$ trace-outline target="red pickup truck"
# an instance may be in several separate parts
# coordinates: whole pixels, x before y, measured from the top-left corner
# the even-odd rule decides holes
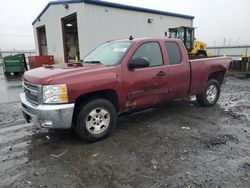
[[[215,104],[219,98],[221,85],[230,63],[231,59],[224,57],[206,58],[190,60],[188,56],[184,45],[181,40],[164,38],[160,39],[154,38],[148,39],[119,40],[106,42],[95,49],[84,58],[81,62],[68,64],[51,65],[31,70],[25,73],[23,77],[23,85],[24,91],[20,95],[24,117],[29,122],[31,121],[43,127],[65,129],[74,128],[79,136],[86,141],[98,141],[110,135],[116,123],[118,113],[169,101],[174,99],[192,95],[196,95],[198,103],[202,106],[211,106]]]

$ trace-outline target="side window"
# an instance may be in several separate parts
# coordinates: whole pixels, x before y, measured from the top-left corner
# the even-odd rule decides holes
[[[158,66],[163,65],[162,55],[160,47],[158,43],[156,42],[147,42],[139,47],[135,53],[132,58],[135,59],[140,57],[144,57],[148,58],[149,62],[150,62],[150,67]]]
[[[169,63],[172,64],[180,64],[182,62],[182,58],[179,46],[176,42],[166,42],[165,44],[167,51],[169,59]]]

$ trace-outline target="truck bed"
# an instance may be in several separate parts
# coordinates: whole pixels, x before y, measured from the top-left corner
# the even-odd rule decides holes
[[[202,58],[190,59],[190,72],[191,70],[190,86],[189,95],[201,94],[205,92],[206,86],[204,83],[207,83],[208,77],[204,76],[205,75],[211,75],[212,72],[219,72],[223,73],[222,81],[224,77],[224,73],[222,72],[227,72],[228,69],[230,65],[231,59],[232,58],[221,56],[219,57],[214,57]]]

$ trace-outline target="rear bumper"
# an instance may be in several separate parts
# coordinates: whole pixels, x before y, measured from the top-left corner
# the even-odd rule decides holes
[[[36,105],[27,101],[24,93],[20,93],[20,99],[22,104],[22,108],[23,114],[27,122],[32,122],[36,125],[40,125],[42,127],[57,129],[67,129],[71,128],[74,108],[74,103],[69,104],[51,105]]]

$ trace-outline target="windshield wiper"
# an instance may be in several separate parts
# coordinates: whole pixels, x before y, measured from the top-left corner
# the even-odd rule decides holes
[[[99,61],[85,61],[82,63],[88,63],[97,64],[101,64],[101,62]]]

